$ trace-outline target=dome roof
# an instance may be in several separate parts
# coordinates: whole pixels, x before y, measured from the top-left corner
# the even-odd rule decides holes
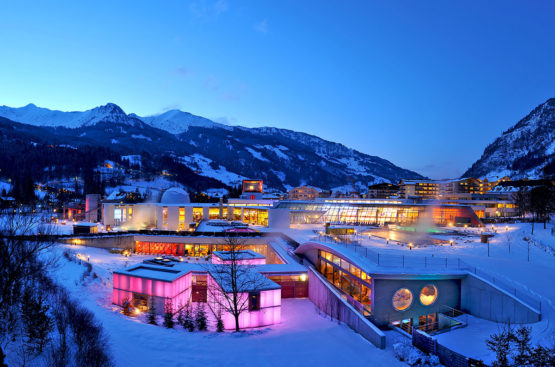
[[[161,198],[160,203],[167,204],[175,204],[190,203],[190,199],[188,193],[182,189],[177,187],[173,187],[168,189],[162,194]]]

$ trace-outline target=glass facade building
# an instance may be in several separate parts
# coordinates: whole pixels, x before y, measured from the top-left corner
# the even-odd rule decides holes
[[[413,204],[383,203],[315,202],[284,201],[279,203],[278,208],[288,208],[291,213],[291,224],[301,224],[324,223],[351,225],[373,225],[382,226],[386,224],[412,225],[417,224],[423,217],[429,217],[434,224],[443,226],[459,224],[467,224],[473,226],[480,226],[481,222],[471,207],[463,205],[441,205]]]

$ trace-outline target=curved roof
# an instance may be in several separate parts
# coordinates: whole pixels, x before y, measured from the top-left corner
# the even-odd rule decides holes
[[[386,277],[416,279],[428,279],[459,278],[468,274],[467,270],[441,266],[430,268],[432,264],[420,266],[411,266],[407,264],[406,268],[403,260],[403,265],[397,264],[379,265],[369,258],[365,256],[366,254],[362,247],[349,246],[349,247],[331,243],[325,243],[310,241],[302,244],[293,252],[298,255],[304,255],[312,251],[323,250],[331,253],[343,259],[361,269],[374,278],[382,278]],[[399,259],[402,255],[389,255]],[[408,260],[410,255],[406,255]]]
[[[182,189],[177,187],[173,187],[166,190],[161,196],[160,203],[165,204],[175,204],[190,203],[190,198],[188,193]]]

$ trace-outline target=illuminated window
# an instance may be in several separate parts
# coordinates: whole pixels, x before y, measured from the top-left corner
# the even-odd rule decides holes
[[[438,293],[438,292],[437,288],[433,285],[426,285],[422,290],[420,294],[420,301],[423,305],[428,306],[432,304],[436,301]]]
[[[184,230],[185,226],[185,209],[184,207],[180,207],[179,210],[179,230]]]
[[[193,221],[196,222],[200,222],[203,218],[203,208],[199,207],[195,207],[197,208],[193,208]]]
[[[162,210],[162,215],[163,225],[167,225],[168,221],[168,209],[167,207],[163,207]]]
[[[209,208],[209,219],[219,219],[220,215],[220,211],[219,208]]]
[[[133,216],[133,207],[130,206],[128,209],[128,216],[130,220]]]
[[[393,306],[396,310],[401,311],[408,309],[412,303],[413,297],[412,293],[408,289],[404,288],[402,288],[395,292],[395,293],[392,300],[393,302]]]

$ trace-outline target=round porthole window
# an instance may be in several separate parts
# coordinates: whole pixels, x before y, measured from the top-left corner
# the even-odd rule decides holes
[[[401,311],[408,309],[412,303],[413,299],[413,295],[412,295],[411,291],[406,288],[402,288],[398,290],[397,290],[393,296],[393,306],[396,310]]]
[[[422,290],[420,294],[420,301],[423,305],[428,306],[433,304],[436,300],[438,295],[438,291],[436,286],[432,285],[426,285]]]

